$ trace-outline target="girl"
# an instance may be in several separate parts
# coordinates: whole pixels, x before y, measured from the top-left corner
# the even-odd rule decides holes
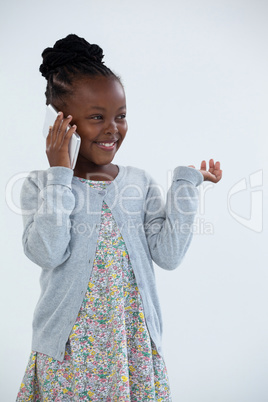
[[[172,270],[179,265],[189,246],[192,236],[191,228],[197,209],[197,188],[205,179],[217,183],[221,178],[220,163],[210,160],[208,172],[204,160],[200,169],[180,166],[175,169],[171,187],[168,192],[165,206],[159,188],[147,173],[137,168],[116,165],[112,162],[127,133],[125,92],[120,80],[103,62],[102,48],[74,35],[69,35],[43,51],[43,63],[39,70],[47,80],[46,103],[51,103],[60,111],[46,138],[46,152],[50,166],[46,171],[32,171],[24,181],[21,193],[21,204],[23,212],[23,245],[26,256],[42,268],[40,281],[41,294],[34,313],[32,351],[16,401],[172,401],[167,372],[161,347],[162,320],[156,287],[152,260],[163,269]],[[81,145],[75,169],[71,169],[68,150],[69,139],[76,130],[81,138]]]

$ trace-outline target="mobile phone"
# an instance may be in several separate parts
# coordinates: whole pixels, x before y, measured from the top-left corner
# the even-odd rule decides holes
[[[81,139],[77,132],[74,132],[70,140],[69,145],[69,154],[71,166],[72,170],[75,167],[78,155],[81,142]],[[45,119],[44,123],[43,132],[44,137],[48,137],[47,136],[49,132],[49,127],[54,125],[54,123],[57,117],[58,112],[54,106],[50,104],[49,104],[46,109]],[[71,127],[69,124],[68,129]]]

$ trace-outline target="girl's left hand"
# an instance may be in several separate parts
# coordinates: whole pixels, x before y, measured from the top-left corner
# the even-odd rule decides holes
[[[211,159],[209,161],[209,168],[207,172],[206,167],[206,162],[204,159],[201,163],[200,171],[203,175],[204,179],[204,181],[210,181],[216,183],[221,180],[222,176],[222,170],[220,170],[220,163],[218,160],[214,165],[214,161],[215,160]],[[188,166],[191,167],[195,168],[195,166],[191,165]]]

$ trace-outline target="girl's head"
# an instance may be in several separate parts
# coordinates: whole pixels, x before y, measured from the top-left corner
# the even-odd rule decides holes
[[[81,138],[81,145],[77,163],[79,169],[89,164],[102,165],[109,165],[125,137],[127,131],[126,112],[126,103],[124,89],[120,80],[103,62],[103,50],[96,44],[91,45],[86,40],[71,33],[65,38],[57,41],[52,48],[47,48],[42,52],[43,62],[40,67],[40,71],[47,80],[46,97],[46,104],[51,103],[66,116],[73,115],[72,124],[76,124],[78,132]],[[109,147],[100,144],[115,143]]]

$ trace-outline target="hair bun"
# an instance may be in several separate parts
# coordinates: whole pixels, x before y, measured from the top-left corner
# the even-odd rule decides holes
[[[98,45],[89,43],[83,38],[81,38],[74,34],[70,34],[65,38],[58,40],[52,48],[48,47],[42,52],[43,62],[40,66],[40,71],[45,78],[48,79],[49,75],[57,72],[57,68],[69,64],[74,66],[78,63],[84,63],[88,64],[93,63],[103,64],[102,60],[104,56],[103,51]]]

